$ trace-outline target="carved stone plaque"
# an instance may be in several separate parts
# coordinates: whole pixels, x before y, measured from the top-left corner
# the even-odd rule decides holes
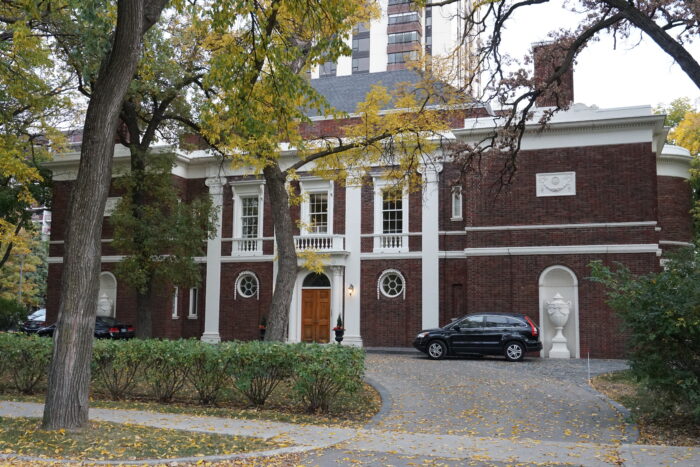
[[[576,195],[576,181],[575,172],[562,172],[558,173],[544,173],[536,174],[536,183],[537,197],[558,196],[572,196]]]

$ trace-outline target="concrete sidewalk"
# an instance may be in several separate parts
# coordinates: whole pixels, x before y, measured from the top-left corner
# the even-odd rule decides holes
[[[152,427],[269,438],[289,443],[294,447],[261,453],[254,453],[238,456],[210,456],[207,460],[222,460],[228,458],[277,455],[286,453],[328,448],[353,452],[369,452],[411,456],[424,456],[487,462],[566,464],[590,466],[622,465],[657,466],[675,465],[682,466],[700,466],[700,448],[689,447],[649,446],[626,444],[604,444],[523,439],[510,439],[452,435],[443,435],[372,429],[356,429],[328,426],[313,426],[264,421],[234,419],[111,409],[90,409],[91,420],[138,424]],[[0,401],[0,417],[41,417],[43,408],[42,404]],[[189,462],[202,458],[178,460]],[[164,460],[152,460],[151,463]]]

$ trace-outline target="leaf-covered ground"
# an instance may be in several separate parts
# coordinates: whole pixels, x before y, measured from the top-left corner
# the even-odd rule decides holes
[[[231,391],[223,401],[214,406],[202,406],[192,399],[177,399],[171,403],[161,403],[141,397],[118,401],[109,400],[106,394],[92,393],[90,407],[99,408],[129,409],[168,413],[176,413],[220,417],[267,420],[292,423],[327,424],[360,427],[369,421],[381,408],[381,398],[375,389],[366,383],[361,390],[351,395],[342,395],[338,401],[331,405],[329,413],[311,414],[305,413],[291,397],[289,388],[282,383],[274,392],[264,408],[252,408],[240,395]],[[44,396],[40,393],[30,396],[20,394],[0,382],[0,399],[27,402],[44,402]],[[44,391],[43,387],[38,390]]]
[[[629,371],[623,371],[601,375],[593,379],[591,383],[596,389],[631,410],[633,414],[640,433],[640,438],[639,442],[643,444],[685,446],[700,446],[700,426],[688,418],[680,417],[676,414],[665,418],[651,417],[644,413],[644,407],[649,403],[637,392],[637,385]]]
[[[162,459],[197,456],[232,454],[251,451],[260,451],[279,447],[275,443],[256,438],[189,432],[176,430],[158,429],[130,424],[99,423],[91,422],[90,428],[76,432],[62,430],[52,431],[40,430],[40,420],[21,418],[0,418],[0,453],[67,459],[94,460],[107,460]]]

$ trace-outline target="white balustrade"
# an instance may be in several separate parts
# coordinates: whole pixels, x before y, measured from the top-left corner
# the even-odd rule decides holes
[[[297,250],[301,251],[305,250],[324,251],[340,251],[344,250],[344,236],[340,235],[304,235],[295,237],[295,245]]]
[[[232,242],[232,254],[248,255],[261,254],[262,252],[262,238],[234,238]]]

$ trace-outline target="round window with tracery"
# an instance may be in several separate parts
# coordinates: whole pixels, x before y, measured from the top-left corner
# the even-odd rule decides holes
[[[395,298],[405,294],[405,280],[403,276],[399,271],[393,270],[388,270],[383,272],[379,280],[378,287],[380,292],[387,298]]]
[[[258,294],[258,281],[256,276],[252,273],[248,272],[244,272],[239,275],[237,282],[236,288],[239,295],[244,298],[250,298]]]

